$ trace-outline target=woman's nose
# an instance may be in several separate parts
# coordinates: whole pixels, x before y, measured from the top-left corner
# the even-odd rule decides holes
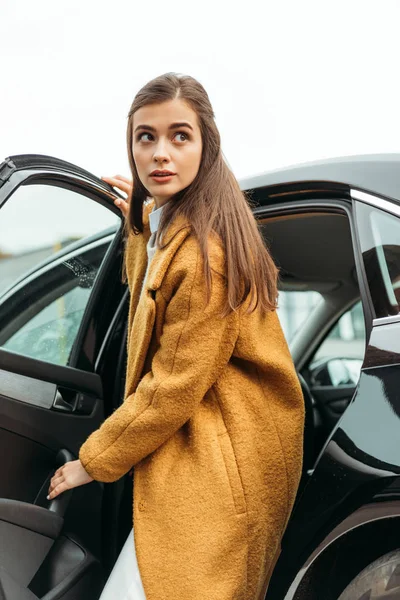
[[[169,162],[169,156],[166,144],[163,140],[159,140],[159,141],[155,149],[153,157],[155,161],[160,163],[165,162]]]

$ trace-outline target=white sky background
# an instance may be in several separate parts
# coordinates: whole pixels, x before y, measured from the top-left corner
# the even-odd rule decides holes
[[[27,153],[50,154],[75,163],[97,174],[129,173],[125,147],[126,116],[135,93],[151,78],[168,71],[187,73],[199,79],[209,93],[222,137],[224,152],[237,178],[297,162],[347,154],[400,151],[399,87],[400,51],[400,0],[315,0],[248,0],[239,2],[223,0],[113,1],[95,0],[0,0],[1,35],[0,40],[1,71],[0,86],[0,159],[12,154]]]

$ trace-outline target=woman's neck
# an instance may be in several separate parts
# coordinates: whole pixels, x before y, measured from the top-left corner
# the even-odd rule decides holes
[[[152,198],[153,200],[155,205],[155,209],[161,208],[163,206],[170,200],[170,197],[164,198],[154,197]]]

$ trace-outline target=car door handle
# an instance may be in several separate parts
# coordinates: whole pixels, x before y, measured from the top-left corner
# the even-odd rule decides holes
[[[66,511],[68,505],[70,501],[73,490],[72,489],[64,492],[57,497],[50,501],[48,505],[48,510],[57,514],[63,517]],[[55,463],[55,472],[58,468],[62,466],[68,462],[75,460],[75,458],[69,450],[65,449],[60,449],[56,456]],[[50,483],[50,478],[47,482]]]
[[[55,410],[62,412],[68,412],[70,413],[74,411],[74,407],[73,404],[63,398],[63,397],[59,390],[57,390],[56,393],[53,403],[52,408]]]
[[[62,393],[58,388],[52,405],[52,409],[62,412],[86,415],[88,415],[92,413],[97,401],[95,397],[80,392],[71,394]]]

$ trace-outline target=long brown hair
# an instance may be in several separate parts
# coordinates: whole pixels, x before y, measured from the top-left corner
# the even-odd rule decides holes
[[[137,93],[129,112],[127,132],[127,149],[133,180],[133,191],[127,221],[127,228],[134,233],[143,232],[143,203],[149,194],[139,178],[133,156],[133,116],[138,109],[146,105],[160,103],[178,98],[184,99],[197,115],[202,138],[203,149],[199,170],[193,182],[174,196],[173,201],[166,204],[162,214],[157,236],[159,241],[173,218],[180,214],[190,223],[192,232],[197,238],[203,259],[208,300],[211,292],[211,272],[208,254],[208,240],[211,233],[215,232],[221,241],[225,253],[227,285],[227,298],[225,314],[237,309],[249,295],[249,311],[253,311],[257,306],[266,311],[275,309],[277,300],[277,279],[278,271],[265,245],[247,200],[241,191],[237,181],[224,159],[221,149],[220,135],[215,122],[213,110],[208,96],[202,85],[192,77],[170,73],[159,76],[148,83]]]

